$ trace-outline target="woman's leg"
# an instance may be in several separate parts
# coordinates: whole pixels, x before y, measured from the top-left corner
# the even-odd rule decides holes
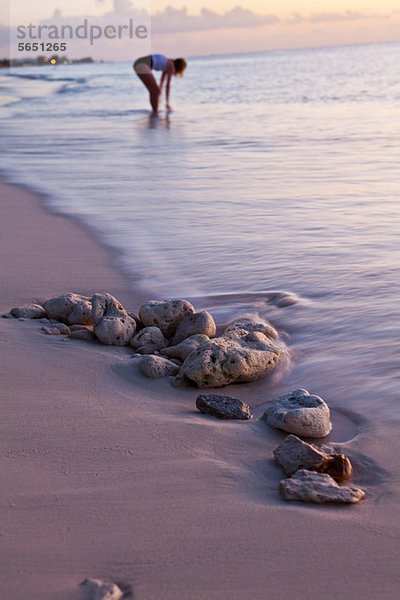
[[[160,94],[160,89],[150,67],[146,64],[142,63],[135,63],[134,68],[138,76],[144,84],[149,91],[150,97],[150,102],[154,112],[157,113],[158,111],[159,98]]]

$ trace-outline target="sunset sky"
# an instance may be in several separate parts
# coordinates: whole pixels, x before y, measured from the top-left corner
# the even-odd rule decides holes
[[[399,0],[284,0],[273,2],[269,0],[212,0],[109,0],[35,0],[11,0],[11,21],[13,25],[45,22],[59,24],[71,22],[76,23],[77,18],[92,17],[102,24],[119,23],[136,14],[137,9],[151,10],[153,28],[151,46],[153,51],[161,51],[171,55],[177,54],[196,55],[259,51],[263,50],[400,40],[400,9]],[[78,55],[88,49],[95,58],[118,60],[131,59],[133,49],[127,40],[103,41],[85,49],[83,43],[75,42],[69,53]],[[0,15],[0,42],[2,55],[6,55],[9,16],[3,6]],[[16,55],[12,44],[11,53]]]

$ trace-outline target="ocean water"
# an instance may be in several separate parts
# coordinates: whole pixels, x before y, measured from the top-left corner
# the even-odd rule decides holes
[[[147,92],[128,63],[22,68],[0,78],[2,136],[0,146],[3,173],[10,179],[46,194],[52,208],[79,218],[96,230],[106,244],[118,250],[121,260],[131,276],[133,289],[140,290],[150,298],[181,297],[191,299],[197,307],[210,309],[220,323],[245,312],[257,312],[277,325],[292,352],[292,363],[279,384],[285,388],[304,387],[324,397],[334,406],[381,421],[400,417],[400,208],[399,197],[400,79],[400,43],[391,43],[190,59],[184,78],[173,80],[171,103],[175,112],[154,117],[150,114]]]

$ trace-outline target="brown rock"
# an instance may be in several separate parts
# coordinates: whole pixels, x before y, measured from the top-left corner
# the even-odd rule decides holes
[[[299,470],[290,478],[281,481],[279,485],[280,492],[284,499],[288,501],[295,501],[319,503],[337,502],[338,503],[356,503],[365,498],[365,493],[361,488],[346,486],[339,486],[330,475],[306,470]]]

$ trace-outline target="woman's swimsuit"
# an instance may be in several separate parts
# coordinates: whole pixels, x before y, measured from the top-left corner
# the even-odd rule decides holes
[[[163,71],[167,68],[168,59],[165,55],[159,54],[155,54],[142,57],[137,59],[134,64],[134,69],[137,73],[139,65],[145,65],[151,69],[157,71]]]

